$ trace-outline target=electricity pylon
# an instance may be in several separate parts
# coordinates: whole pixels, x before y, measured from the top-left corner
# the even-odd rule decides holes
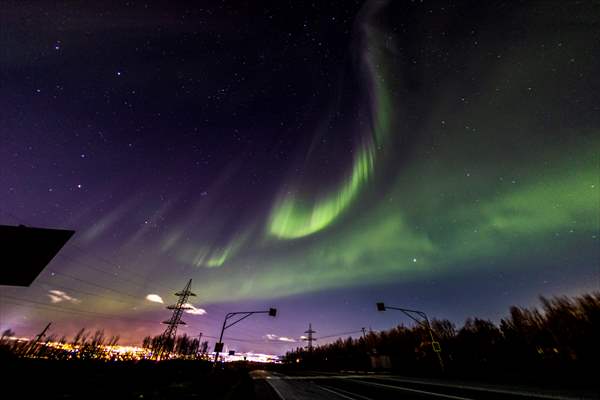
[[[167,306],[167,309],[173,310],[173,314],[169,320],[162,322],[168,325],[161,337],[159,347],[154,356],[159,359],[165,352],[170,353],[175,343],[177,329],[179,325],[185,325],[185,322],[181,320],[182,315],[185,310],[192,309],[188,304],[188,297],[197,295],[191,292],[191,288],[192,278],[190,280],[182,291],[175,293],[179,298],[176,304],[174,305]]]
[[[316,340],[313,336],[313,334],[317,332],[312,329],[312,325],[313,324],[309,323],[309,328],[308,330],[303,333],[307,333],[307,337],[303,339],[308,342],[308,350],[311,351],[313,350],[313,346],[312,342]]]

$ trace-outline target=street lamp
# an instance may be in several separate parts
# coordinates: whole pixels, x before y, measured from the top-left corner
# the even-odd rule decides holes
[[[430,335],[432,348],[436,354],[438,358],[440,366],[442,372],[444,372],[444,365],[443,360],[441,354],[441,347],[439,342],[434,339],[433,332],[431,328],[429,320],[425,312],[403,308],[391,306],[387,306],[382,302],[378,302],[376,305],[378,311],[386,311],[386,309],[391,309],[400,311],[406,315],[414,321],[420,325],[425,327],[428,331]],[[414,316],[417,315],[423,319],[421,320]]]
[[[267,314],[272,317],[275,317],[277,313],[277,309],[273,308],[269,308],[269,310],[263,311],[237,312],[228,313],[225,318],[223,324],[219,339],[219,342],[215,344],[215,367],[218,361],[219,353],[223,351],[224,344],[222,342],[224,331],[228,328],[232,326],[254,314],[260,314],[262,313]],[[243,315],[234,321],[228,324],[228,320],[237,315]]]

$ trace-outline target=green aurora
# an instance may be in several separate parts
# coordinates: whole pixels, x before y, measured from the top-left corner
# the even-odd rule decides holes
[[[363,50],[364,68],[367,72],[369,83],[372,88],[373,105],[370,111],[373,117],[368,133],[363,135],[362,145],[356,156],[349,176],[341,183],[339,188],[323,196],[318,194],[314,195],[312,200],[306,200],[290,195],[286,195],[278,201],[271,214],[269,225],[269,233],[279,238],[288,239],[303,237],[317,232],[325,228],[336,220],[353,202],[374,173],[377,156],[377,149],[385,145],[391,134],[391,122],[393,111],[389,90],[386,86],[385,70],[388,63],[385,58],[386,50],[375,44],[382,43],[384,35],[371,24],[365,24],[364,31],[365,39],[367,44]],[[369,12],[365,18],[369,18]]]
[[[193,306],[207,311],[184,315],[182,331],[192,336],[218,337],[227,312],[278,307],[277,318],[251,317],[225,334],[242,340],[230,349],[283,354],[284,347],[301,345],[300,336],[311,322],[320,337],[372,325],[376,332],[407,321],[399,314],[376,312],[376,300],[426,311],[431,317],[460,322],[473,315],[498,321],[510,305],[533,306],[538,296],[575,295],[598,290],[600,247],[600,4],[589,2],[441,2],[374,0],[344,4],[309,2],[261,4],[216,4],[112,7],[109,17],[102,2],[76,7],[60,3],[32,8],[27,2],[12,2],[7,18],[6,85],[0,149],[0,215],[3,224],[70,229],[76,233],[29,288],[3,288],[2,327],[33,338],[51,320],[53,333],[71,335],[83,327],[105,329],[131,343],[163,331],[178,291],[192,278]],[[296,339],[295,343],[275,341],[271,336]]]
[[[369,129],[360,129],[351,161],[335,185],[317,187],[318,177],[306,176],[309,185],[292,178],[266,202],[252,209],[251,218],[230,217],[217,201],[200,200],[190,206],[179,206],[175,195],[170,205],[184,215],[157,231],[145,227],[118,248],[120,253],[132,255],[124,261],[151,277],[166,266],[176,272],[163,277],[170,287],[181,287],[181,276],[190,276],[198,284],[199,304],[274,298],[338,288],[349,288],[385,283],[399,283],[458,276],[468,277],[471,271],[484,269],[541,268],[548,262],[575,254],[586,260],[597,260],[598,252],[600,186],[599,179],[600,136],[597,127],[587,123],[564,125],[548,111],[578,106],[568,95],[571,89],[548,84],[560,76],[574,76],[573,63],[561,55],[558,49],[549,49],[543,60],[529,53],[527,44],[540,39],[534,36],[494,57],[492,64],[476,52],[464,62],[465,68],[440,80],[425,76],[423,91],[434,93],[421,108],[427,110],[416,116],[410,113],[418,108],[400,80],[400,63],[393,39],[379,22],[369,18],[363,25],[363,40],[358,59],[367,94],[357,94],[357,100],[370,117]],[[141,199],[134,198],[108,213],[80,236],[90,243],[96,240],[139,206]],[[548,33],[544,40],[586,43],[585,31],[575,30],[558,38]],[[227,174],[208,190],[211,194],[226,191],[230,182]],[[159,207],[152,219],[164,219],[171,210]],[[123,312],[123,305],[110,301],[104,309]],[[591,67],[580,66],[577,74],[593,74]],[[571,83],[576,88],[586,86],[583,79]],[[140,306],[151,310],[153,304]]]
[[[266,237],[260,241],[247,241],[209,277],[211,284],[204,293],[208,301],[220,301],[233,296],[238,299],[282,296],[331,288],[461,274],[469,269],[531,262],[538,265],[566,253],[597,254],[600,198],[599,171],[600,140],[596,129],[584,126],[579,129],[548,126],[538,108],[555,108],[554,101],[567,97],[546,82],[555,74],[568,73],[571,66],[563,63],[559,71],[546,72],[548,63],[558,62],[558,52],[549,52],[547,60],[535,59],[525,51],[526,45],[512,49],[481,80],[480,94],[470,102],[455,93],[462,91],[460,81],[442,87],[423,131],[401,169],[393,170],[399,163],[395,151],[403,135],[402,120],[406,113],[392,77],[395,66],[392,53],[378,45],[382,36],[371,24],[367,24],[364,63],[373,94],[373,130],[368,133],[350,171],[336,189],[327,193],[302,193],[278,199],[268,219]],[[482,71],[481,60],[474,57],[466,71]],[[391,168],[393,178],[387,183],[377,175]],[[243,265],[255,266],[249,280]],[[499,89],[496,82],[505,82],[510,78],[512,85]],[[489,101],[480,101],[482,93],[489,93]],[[583,32],[574,32],[571,39],[576,40]],[[529,68],[513,68],[525,64]]]

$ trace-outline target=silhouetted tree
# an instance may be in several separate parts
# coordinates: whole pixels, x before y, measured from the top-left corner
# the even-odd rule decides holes
[[[470,317],[458,331],[452,322],[445,320],[431,320],[431,327],[436,338],[442,344],[442,353],[448,370],[453,373],[483,376],[493,376],[498,374],[529,375],[535,374],[560,376],[566,374],[573,376],[591,374],[600,353],[600,346],[597,339],[600,335],[600,293],[596,292],[573,298],[559,297],[548,299],[540,297],[541,309],[529,309],[511,306],[508,316],[501,320],[499,326],[488,320]],[[401,326],[355,339],[339,339],[334,342],[316,347],[311,351],[299,348],[286,354],[286,362],[294,364],[301,359],[301,367],[331,369],[367,368],[374,357],[385,355],[391,359],[393,368],[401,373],[424,374],[439,371],[435,355],[432,351],[430,338],[427,329],[420,324],[410,328]]]

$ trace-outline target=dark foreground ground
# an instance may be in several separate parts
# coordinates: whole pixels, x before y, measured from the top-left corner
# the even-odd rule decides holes
[[[15,399],[27,398],[36,399],[231,399],[286,400],[353,399],[360,400],[391,399],[557,399],[600,398],[593,387],[576,388],[572,387],[562,389],[554,384],[532,386],[476,383],[469,381],[442,379],[424,379],[387,374],[296,371],[283,368],[264,370],[264,366],[248,364],[228,364],[224,369],[214,369],[211,363],[196,361],[109,363],[86,361],[55,361],[11,358],[2,360],[1,397]]]
[[[26,399],[242,399],[253,398],[253,382],[248,373],[253,367],[249,365],[227,365],[222,369],[214,369],[211,363],[199,361],[167,361],[158,363],[147,361],[110,363],[99,361],[65,361],[34,359],[11,358],[2,362],[2,373],[0,398]],[[5,397],[8,392],[11,396]]]

